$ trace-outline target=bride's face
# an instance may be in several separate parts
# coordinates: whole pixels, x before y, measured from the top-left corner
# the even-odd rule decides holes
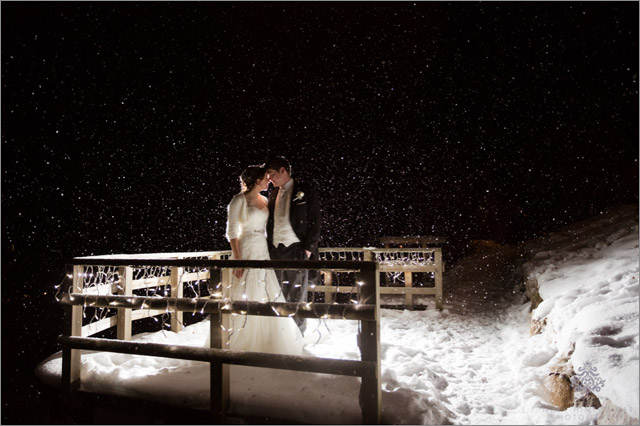
[[[257,179],[256,184],[260,189],[261,192],[267,190],[268,188],[269,180],[267,175],[265,172],[265,174],[261,179]]]

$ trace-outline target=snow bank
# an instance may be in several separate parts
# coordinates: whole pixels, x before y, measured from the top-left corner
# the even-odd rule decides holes
[[[557,349],[556,358],[570,355],[574,370],[579,375],[589,375],[597,381],[590,389],[600,400],[608,399],[635,418],[639,418],[639,314],[639,286],[638,211],[636,206],[629,206],[603,214],[600,218],[574,225],[539,241],[531,242],[527,248],[536,255],[524,266],[528,276],[537,280],[539,293],[543,300],[532,314],[532,319],[546,319],[546,327],[543,332],[543,337]]]

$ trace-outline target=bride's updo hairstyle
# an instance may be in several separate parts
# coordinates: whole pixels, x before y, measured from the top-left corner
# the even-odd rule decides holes
[[[266,168],[262,165],[250,165],[244,170],[240,176],[241,187],[241,191],[244,193],[251,191],[256,184],[258,179],[264,179],[266,172]]]

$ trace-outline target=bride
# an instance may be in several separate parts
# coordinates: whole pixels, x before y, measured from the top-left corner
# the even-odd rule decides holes
[[[246,168],[240,176],[242,191],[233,197],[228,207],[226,235],[232,250],[232,260],[270,260],[265,232],[265,228],[269,214],[267,200],[260,192],[265,191],[269,185],[264,166],[253,165]],[[287,317],[274,317],[243,315],[232,315],[231,332],[229,340],[229,349],[300,355],[303,348],[303,337],[293,318]],[[232,283],[227,296],[232,300],[265,302],[286,302],[273,269],[252,269],[234,269],[232,276]]]

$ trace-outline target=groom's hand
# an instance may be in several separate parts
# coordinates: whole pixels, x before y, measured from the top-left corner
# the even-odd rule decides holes
[[[307,250],[305,250],[306,256],[307,261],[310,258],[311,254],[311,252]]]

